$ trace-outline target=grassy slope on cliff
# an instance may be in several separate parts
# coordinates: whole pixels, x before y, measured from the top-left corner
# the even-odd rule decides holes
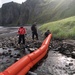
[[[42,30],[44,32],[49,29],[52,33],[54,35],[52,36],[56,38],[69,39],[75,39],[75,16],[68,18],[56,21],[43,24],[44,25],[40,26],[40,30]]]
[[[38,14],[33,18],[39,23],[44,23],[52,21],[54,21],[62,19],[73,16],[75,15],[75,0],[42,0],[42,2],[38,3],[34,10],[35,11],[34,15],[36,12],[35,10],[39,10],[36,8],[40,8],[41,10],[40,9],[39,14]]]

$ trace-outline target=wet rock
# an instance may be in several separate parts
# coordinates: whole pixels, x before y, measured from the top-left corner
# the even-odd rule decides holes
[[[8,52],[6,51],[5,50],[2,54],[2,55],[7,56],[8,56]]]
[[[17,58],[13,61],[16,62],[21,59],[19,58]]]
[[[64,66],[69,67],[69,65],[67,64]]]
[[[14,54],[10,56],[16,58],[22,57],[21,56],[21,54],[17,53]]]
[[[73,63],[69,63],[69,66],[73,66]]]
[[[20,57],[22,55],[18,54],[17,53],[17,57]]]
[[[0,57],[2,54],[3,53],[0,53]]]
[[[72,58],[75,58],[75,52],[74,50],[71,54]]]
[[[66,55],[71,55],[71,52],[69,50],[65,50],[63,53]]]
[[[10,43],[11,46],[14,46],[14,43]]]
[[[30,53],[29,48],[25,48],[25,54],[29,54]]]
[[[3,47],[2,49],[7,49],[7,47]]]
[[[9,59],[7,59],[6,62],[9,63],[10,63]]]
[[[8,52],[12,52],[12,50],[8,50]]]
[[[75,40],[63,40],[63,42],[68,44],[72,46],[75,46]]]
[[[27,74],[28,75],[37,75],[37,73],[29,71]]]
[[[13,57],[13,55],[10,55],[10,57]]]
[[[34,43],[34,47],[40,48],[38,47],[40,47],[42,43],[39,41],[35,42]]]
[[[29,51],[33,52],[34,51],[38,48],[29,48]]]
[[[15,58],[17,58],[21,55],[17,54],[19,55],[15,54],[12,56]]]
[[[28,45],[25,45],[25,48],[29,48],[30,47],[29,43]]]
[[[12,50],[8,50],[8,51],[9,56],[12,52]]]

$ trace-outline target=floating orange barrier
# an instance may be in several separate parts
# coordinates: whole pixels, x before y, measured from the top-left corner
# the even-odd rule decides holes
[[[29,54],[25,56],[15,63],[2,72],[1,71],[0,75],[23,75],[27,74],[28,71],[39,61],[46,55],[48,49],[48,45],[49,46],[52,35],[53,34],[49,34],[48,36],[43,42],[40,48]]]

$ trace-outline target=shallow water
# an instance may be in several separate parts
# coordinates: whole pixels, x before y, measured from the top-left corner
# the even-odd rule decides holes
[[[68,57],[59,53],[60,52],[50,51],[49,50],[48,56],[43,62],[41,66],[40,66],[34,71],[39,75],[74,75],[75,73],[75,59],[74,59],[70,57]]]

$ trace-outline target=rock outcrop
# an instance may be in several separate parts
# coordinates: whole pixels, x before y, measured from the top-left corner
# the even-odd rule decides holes
[[[12,25],[17,24],[20,13],[20,4],[14,3],[15,2],[11,2],[9,3],[3,4],[2,8],[1,9],[1,14],[2,20],[1,18],[1,23],[3,26],[12,24],[14,24]]]

